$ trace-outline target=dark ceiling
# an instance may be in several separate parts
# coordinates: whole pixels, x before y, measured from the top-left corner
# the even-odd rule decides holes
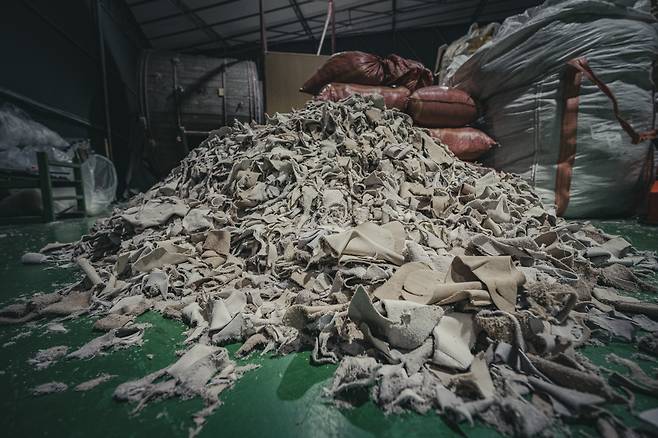
[[[232,50],[238,47],[252,47],[260,44],[259,0],[125,0],[145,35],[153,48],[185,52],[197,52],[223,50]],[[541,3],[533,0],[335,0],[336,37],[392,31],[394,27],[398,30],[469,24],[476,21],[483,22],[498,21]],[[268,43],[273,44],[303,41],[314,41],[319,42],[327,12],[328,0],[263,0]]]

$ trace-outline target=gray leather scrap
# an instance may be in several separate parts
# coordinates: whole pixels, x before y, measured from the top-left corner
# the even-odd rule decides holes
[[[88,314],[102,333],[77,349],[60,346],[32,354],[33,366],[46,366],[55,360],[80,361],[121,348],[139,348],[148,327],[134,322],[143,312],[152,311],[185,324],[185,341],[175,363],[130,382],[117,375],[114,399],[132,403],[136,412],[160,399],[199,397],[204,401],[190,434],[195,435],[220,402],[221,394],[254,366],[238,366],[223,345],[242,342],[235,355],[282,354],[307,350],[314,364],[338,364],[326,396],[345,407],[353,403],[355,393],[367,395],[386,412],[437,412],[454,426],[479,419],[508,435],[532,436],[563,429],[565,419],[592,422],[600,430],[614,430],[620,422],[603,405],[628,399],[618,388],[644,392],[658,389],[654,377],[638,371],[632,359],[613,357],[609,360],[629,371],[612,373],[591,363],[577,349],[610,341],[634,342],[647,354],[658,354],[657,307],[639,294],[658,290],[648,279],[658,269],[655,254],[635,249],[626,239],[606,234],[589,223],[564,221],[544,204],[527,180],[456,159],[447,147],[413,125],[407,114],[383,108],[383,103],[355,96],[340,102],[309,102],[304,109],[270,115],[264,125],[237,122],[214,132],[159,183],[100,220],[77,243],[48,245],[42,252],[48,259],[30,254],[24,261],[69,264],[76,261],[85,278],[56,292],[25,297],[0,309],[0,324],[34,323],[36,328],[48,331],[46,318],[73,318]],[[66,390],[66,384],[56,382],[41,387],[37,393]],[[100,375],[77,389],[89,388],[110,378]],[[640,418],[655,423],[655,412],[642,412]]]

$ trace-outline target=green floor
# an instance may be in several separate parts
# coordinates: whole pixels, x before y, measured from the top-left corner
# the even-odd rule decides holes
[[[80,346],[97,335],[91,331],[92,320],[84,319],[65,323],[70,332],[63,334],[46,333],[40,327],[0,327],[0,419],[4,436],[38,437],[45,436],[70,437],[133,437],[158,434],[162,436],[185,436],[192,423],[190,416],[202,406],[200,400],[175,400],[153,403],[137,415],[131,415],[132,405],[115,403],[111,397],[116,384],[126,380],[136,378],[168,365],[176,359],[174,351],[183,347],[183,325],[150,312],[139,318],[154,325],[147,331],[144,346],[120,351],[82,363],[78,360],[62,361],[42,371],[35,371],[27,362],[37,349],[58,345]],[[223,404],[209,419],[200,436],[283,437],[398,437],[459,436],[458,432],[450,428],[436,415],[421,416],[414,414],[386,416],[369,401],[354,409],[341,410],[327,403],[321,390],[330,380],[336,366],[310,366],[308,352],[274,358],[255,356],[250,362],[261,364],[260,368],[245,375],[234,388],[222,395]],[[88,229],[89,221],[77,220],[44,225],[0,227],[0,304],[5,304],[20,296],[38,292],[50,292],[80,275],[75,269],[50,269],[45,271],[40,267],[21,265],[19,259],[24,252],[37,250],[47,242],[75,240]],[[630,221],[596,223],[608,231],[625,235],[639,248],[658,249],[658,228],[643,227]],[[116,378],[85,393],[69,391],[34,398],[28,390],[39,384],[55,380],[74,386],[101,373],[117,374]],[[600,365],[605,363],[605,354],[611,351],[626,356],[634,351],[632,347],[616,343],[608,348],[586,348],[586,354]],[[494,432],[484,426],[461,424],[461,429],[467,436],[493,436]],[[636,407],[638,411],[658,406],[658,398],[637,395]],[[640,424],[623,407],[615,406],[610,409],[623,416],[629,425]],[[572,424],[572,429],[596,434],[586,426]],[[641,366],[653,374],[651,363],[643,362]],[[229,349],[233,353],[238,346],[233,344]]]

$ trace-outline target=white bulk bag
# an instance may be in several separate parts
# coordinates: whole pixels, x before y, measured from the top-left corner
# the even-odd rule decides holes
[[[569,95],[567,83],[571,69],[566,62],[584,57],[594,73],[616,96],[620,114],[637,133],[651,131],[654,125],[652,65],[658,57],[658,25],[648,10],[648,2],[585,0],[550,1],[506,20],[493,40],[481,48],[448,79],[448,83],[469,93],[483,105],[484,129],[502,145],[487,157],[485,163],[497,169],[518,173],[533,184],[547,205],[558,203],[558,214],[569,217],[593,217],[626,215],[633,212],[650,176],[652,147],[646,139],[635,144],[616,118],[611,100],[584,74],[574,100],[577,108],[574,161],[565,160],[563,126],[565,119],[564,105]],[[561,188],[563,196],[556,197],[556,187]],[[560,160],[562,173],[557,175]]]

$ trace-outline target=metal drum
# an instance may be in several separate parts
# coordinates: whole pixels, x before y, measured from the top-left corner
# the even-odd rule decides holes
[[[189,151],[207,137],[210,131],[231,123],[236,119],[245,122],[255,121],[261,123],[263,115],[263,103],[262,88],[254,62],[231,59],[179,54],[160,51],[144,51],[140,64],[140,99],[141,119],[146,135],[145,158],[156,175],[162,178],[185,157]]]

